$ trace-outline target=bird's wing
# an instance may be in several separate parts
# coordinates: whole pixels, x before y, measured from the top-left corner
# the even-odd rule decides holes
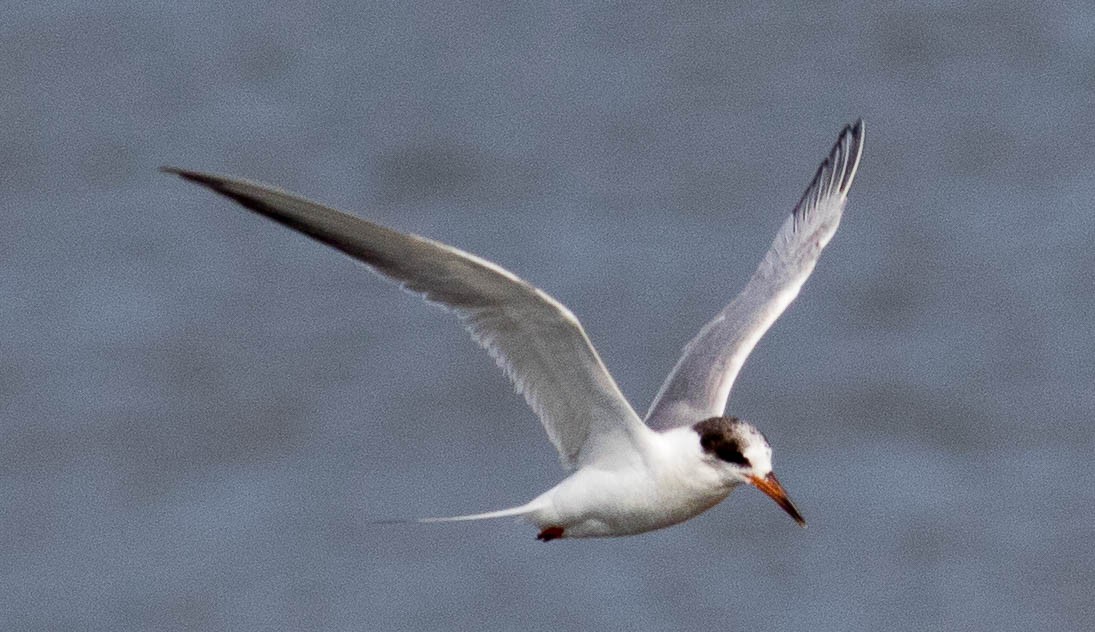
[[[162,168],[232,199],[247,208],[335,248],[365,264],[370,270],[454,312],[476,341],[489,352],[538,415],[566,468],[625,454],[644,440],[649,432],[623,396],[574,315],[566,307],[542,291],[491,262],[431,240],[399,232],[264,185],[208,174],[166,167]]]
[[[738,372],[759,339],[792,301],[814,268],[822,250],[836,231],[847,196],[858,166],[863,144],[863,123],[859,122],[843,129],[836,143],[790,216],[785,221],[760,265],[742,292],[735,298],[689,342],[677,364],[662,386],[646,417],[648,426],[661,430],[695,423],[709,417],[722,415]]]

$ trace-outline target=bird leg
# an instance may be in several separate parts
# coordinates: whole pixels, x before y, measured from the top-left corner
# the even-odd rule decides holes
[[[564,533],[564,527],[553,526],[552,527],[548,527],[542,530],[537,537],[537,540],[547,542],[556,539],[562,538]]]

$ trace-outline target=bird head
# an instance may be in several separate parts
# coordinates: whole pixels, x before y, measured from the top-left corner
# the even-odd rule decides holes
[[[800,525],[805,526],[806,522],[791,501],[781,484],[772,471],[772,450],[763,434],[750,423],[729,416],[710,418],[694,425],[693,429],[699,435],[700,445],[707,462],[718,470],[730,486],[746,483],[755,487],[770,497]]]

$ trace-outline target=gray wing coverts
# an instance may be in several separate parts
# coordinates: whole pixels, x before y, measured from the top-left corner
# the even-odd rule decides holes
[[[164,170],[205,186],[266,217],[308,235],[366,264],[372,271],[399,283],[406,289],[453,310],[477,342],[489,352],[539,416],[565,467],[572,467],[611,452],[612,442],[629,440],[642,425],[602,363],[576,318],[569,310],[543,292],[496,265],[441,243],[399,232],[264,185],[197,172],[166,168]]]
[[[761,263],[743,291],[691,340],[653,402],[646,418],[647,425],[660,430],[694,423],[724,413],[732,385],[743,363],[759,339],[790,303],[812,271],[821,252],[837,229],[848,191],[854,178],[862,151],[863,137],[862,120],[853,125],[845,127],[827,158],[822,164],[791,215],[786,219]]]
[[[627,403],[573,314],[553,298],[495,264],[436,241],[399,232],[259,183],[173,168],[164,169],[232,199],[251,210],[312,237],[366,264],[371,270],[453,311],[478,343],[488,351],[539,416],[565,467],[572,467],[639,452],[648,431]],[[862,121],[844,130],[744,290],[692,339],[655,399],[646,418],[649,426],[664,430],[722,414],[736,375],[757,341],[795,297],[836,228],[862,152]]]

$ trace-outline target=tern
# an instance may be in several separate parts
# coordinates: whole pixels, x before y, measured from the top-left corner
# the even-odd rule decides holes
[[[396,231],[269,186],[244,180],[170,167],[161,169],[206,187],[255,212],[339,250],[366,265],[373,272],[452,311],[476,341],[494,358],[539,418],[570,476],[526,504],[498,511],[420,520],[424,522],[464,521],[516,516],[539,528],[538,540],[633,535],[681,523],[717,505],[741,484],[750,484],[770,497],[801,526],[806,523],[772,470],[772,448],[756,426],[724,413],[734,379],[758,340],[794,299],[837,228],[862,153],[863,122],[845,127],[744,289],[690,340],[642,420],[628,403],[572,312],[551,296],[494,263],[430,239]]]

